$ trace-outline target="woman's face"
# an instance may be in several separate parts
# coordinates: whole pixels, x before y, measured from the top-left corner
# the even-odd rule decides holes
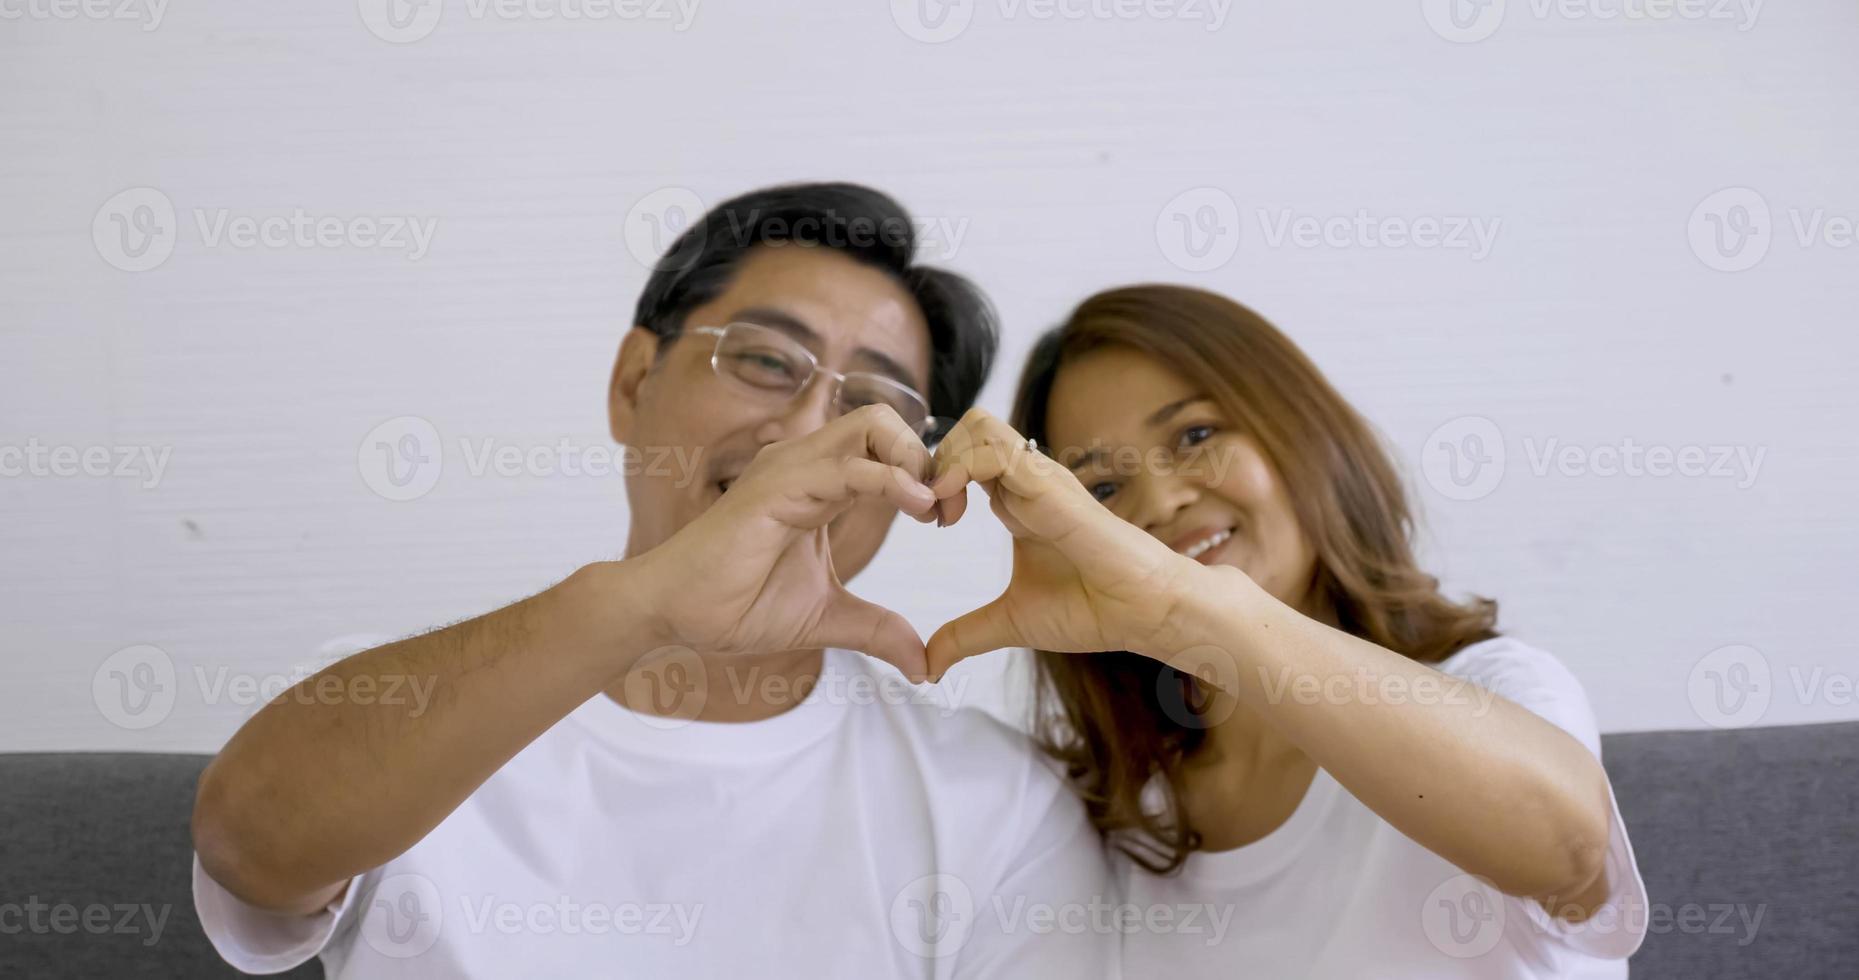
[[[1058,371],[1047,408],[1049,449],[1113,512],[1178,551],[1203,563],[1235,566],[1281,601],[1302,609],[1316,561],[1278,472],[1251,436],[1238,430],[1209,394],[1163,363],[1132,348],[1113,346],[1096,349],[1065,363]]]

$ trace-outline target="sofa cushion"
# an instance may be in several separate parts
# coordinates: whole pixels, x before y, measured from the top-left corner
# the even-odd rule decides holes
[[[209,755],[127,753],[0,753],[0,901],[17,907],[0,939],[0,977],[210,978],[243,976],[219,958],[200,929],[191,898],[191,843],[189,824],[197,779]],[[285,976],[322,977],[321,965],[312,962]]]
[[[1630,964],[1634,980],[1701,980],[1716,977],[1852,980],[1859,975],[1859,722],[1750,729],[1617,734],[1603,737],[1603,755],[1653,908],[1646,940]]]
[[[1631,963],[1635,980],[1747,977],[1850,980],[1859,975],[1859,723],[1736,730],[1616,734],[1603,737],[1605,760],[1654,908],[1646,941]],[[200,931],[191,900],[189,820],[196,781],[209,756],[126,753],[0,753],[0,905],[11,906],[0,924],[0,976],[235,977]],[[286,976],[319,978],[322,969],[313,961]]]

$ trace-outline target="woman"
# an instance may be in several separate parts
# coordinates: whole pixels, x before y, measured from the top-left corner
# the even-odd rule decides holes
[[[932,674],[967,656],[1012,645],[1037,649],[1039,739],[1065,767],[1096,825],[1121,856],[1125,977],[1620,977],[1646,928],[1646,898],[1601,764],[1593,715],[1577,682],[1553,657],[1497,633],[1494,602],[1453,603],[1414,562],[1407,505],[1396,471],[1370,429],[1291,342],[1250,309],[1204,290],[1144,285],[1094,295],[1038,344],[1022,379],[1011,426],[978,410],[964,417],[938,448],[933,484],[947,522],[960,518],[967,482],[979,481],[1014,538],[1012,582],[997,600],[942,627],[928,643]]]

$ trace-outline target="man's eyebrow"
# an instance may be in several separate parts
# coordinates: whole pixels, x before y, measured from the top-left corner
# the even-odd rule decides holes
[[[768,307],[750,307],[736,312],[730,319],[734,322],[747,322],[771,328],[789,335],[818,354],[823,345],[821,335],[797,317],[780,309]],[[900,362],[884,352],[868,347],[859,347],[853,353],[854,358],[861,358],[873,365],[878,373],[887,376],[927,399],[926,395],[913,374]]]
[[[800,319],[782,310],[768,307],[750,307],[735,312],[730,318],[730,322],[745,322],[767,327],[783,332],[811,348],[821,347],[821,336]]]
[[[1145,425],[1152,427],[1165,424],[1183,408],[1200,401],[1208,400],[1207,396],[1197,393],[1159,407],[1145,421]],[[1070,464],[1068,468],[1075,472],[1085,466],[1107,458],[1110,454],[1102,449],[1091,449],[1083,454],[1078,461]]]
[[[928,402],[928,395],[913,376],[899,361],[880,351],[865,347],[860,347],[854,351],[854,356],[865,359],[877,368],[876,373],[887,376],[921,396]]]

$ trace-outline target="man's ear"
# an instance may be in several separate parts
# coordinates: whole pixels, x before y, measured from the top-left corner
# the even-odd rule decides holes
[[[636,415],[640,386],[656,362],[660,337],[644,327],[633,326],[624,337],[618,352],[610,382],[608,403],[611,436],[619,443],[628,443]]]

